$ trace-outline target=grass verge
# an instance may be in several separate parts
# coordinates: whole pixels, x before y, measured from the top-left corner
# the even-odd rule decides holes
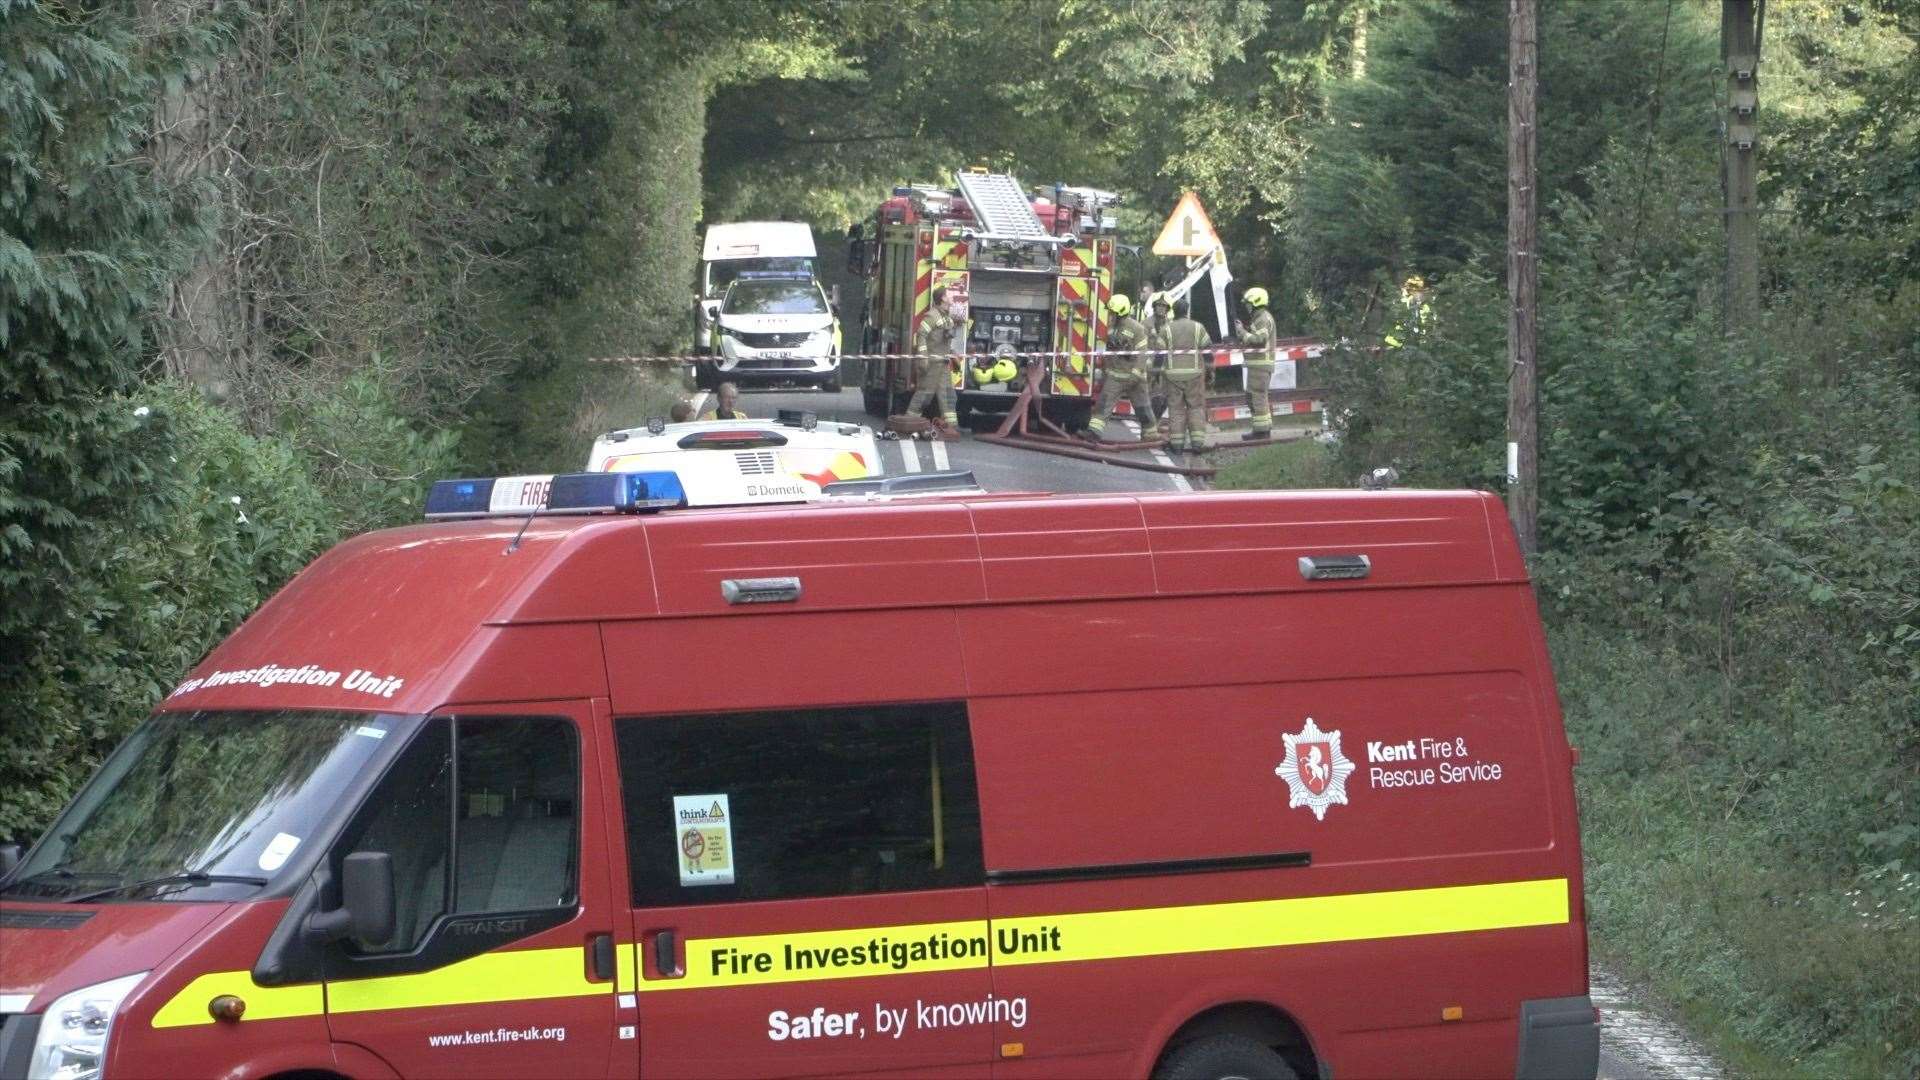
[[[1576,777],[1581,805],[1590,937],[1595,959],[1659,997],[1739,1075],[1817,1077],[1920,1077],[1920,869],[1897,863],[1860,868],[1860,825],[1899,830],[1912,774],[1886,759],[1914,753],[1890,734],[1910,729],[1888,713],[1910,707],[1913,697],[1858,683],[1840,699],[1790,666],[1773,668],[1767,687],[1730,686],[1720,658],[1694,655],[1645,630],[1647,611],[1615,612],[1604,626],[1550,613],[1549,633],[1571,740],[1583,751]],[[1242,489],[1345,487],[1325,446],[1307,438],[1247,453],[1222,467],[1215,486]]]
[[[1215,487],[1241,489],[1292,489],[1348,486],[1337,480],[1327,448],[1315,438],[1306,437],[1247,452],[1224,464],[1214,479]]]
[[[1608,632],[1571,624],[1551,633],[1570,737],[1583,753],[1578,771],[1591,941],[1595,957],[1661,997],[1741,1075],[1859,1078],[1920,1075],[1920,878],[1911,873],[1866,879],[1840,876],[1804,848],[1843,840],[1824,836],[1817,811],[1794,815],[1792,801],[1768,803],[1767,787],[1792,787],[1789,776],[1737,777],[1716,766],[1708,739],[1769,737],[1765,731],[1701,733],[1701,717],[1716,719],[1717,676],[1684,657]]]

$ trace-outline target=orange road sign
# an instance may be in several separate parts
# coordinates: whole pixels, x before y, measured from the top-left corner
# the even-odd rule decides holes
[[[1157,255],[1195,257],[1207,255],[1220,246],[1220,241],[1208,216],[1196,195],[1190,191],[1184,194],[1163,227],[1151,250]]]

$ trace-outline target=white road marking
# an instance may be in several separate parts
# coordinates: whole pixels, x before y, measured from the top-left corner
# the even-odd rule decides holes
[[[922,470],[918,452],[918,440],[903,437],[898,443],[901,452],[903,469],[908,473],[918,473]]]
[[[934,465],[936,471],[945,471],[949,470],[948,450],[944,441],[935,440],[930,446]]]
[[[1176,489],[1183,492],[1191,492],[1193,488],[1187,477],[1178,473],[1169,474]],[[1164,449],[1156,448],[1151,451],[1153,458],[1162,465],[1172,466],[1176,464],[1169,456]]]

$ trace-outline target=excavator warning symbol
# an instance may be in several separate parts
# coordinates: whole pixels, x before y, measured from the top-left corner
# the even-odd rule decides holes
[[[1185,192],[1151,248],[1156,255],[1196,257],[1208,255],[1221,245],[1209,218],[1194,192]]]

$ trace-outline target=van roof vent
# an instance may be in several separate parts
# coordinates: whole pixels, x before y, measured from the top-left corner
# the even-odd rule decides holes
[[[1370,575],[1371,561],[1366,554],[1343,554],[1336,555],[1302,556],[1297,561],[1302,578],[1309,581],[1365,579]]]

